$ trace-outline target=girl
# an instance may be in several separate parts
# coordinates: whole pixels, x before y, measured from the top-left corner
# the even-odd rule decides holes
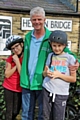
[[[10,49],[12,53],[13,54],[9,56],[6,60],[5,76],[5,78],[3,84],[4,90],[4,94],[6,106],[6,118],[4,119],[9,120],[14,120],[19,113],[21,106],[21,96],[22,88],[20,86],[20,74],[21,66],[23,55],[23,41],[22,37],[21,37],[17,35],[13,35],[9,37],[6,42],[6,47],[9,51]]]

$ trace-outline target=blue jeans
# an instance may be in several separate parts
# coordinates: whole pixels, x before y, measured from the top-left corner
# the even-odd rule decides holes
[[[22,120],[34,120],[34,115],[35,111],[36,99],[38,103],[38,110],[39,108],[38,112],[39,110],[38,115],[38,120],[43,120],[43,99],[42,90],[36,90],[22,89]]]

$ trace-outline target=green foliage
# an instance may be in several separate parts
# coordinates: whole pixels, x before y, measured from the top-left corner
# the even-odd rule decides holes
[[[5,120],[5,113],[6,107],[5,109],[4,95],[4,90],[2,86],[3,80],[4,80],[4,76],[5,62],[4,61],[0,61],[0,120]],[[70,88],[70,94],[69,101],[76,106],[76,108],[77,110],[79,105],[80,107],[80,99],[79,95],[74,95],[75,91],[78,89],[80,89],[80,66],[77,71],[77,81],[75,83],[71,83]],[[80,53],[76,53],[77,58],[80,59]],[[19,118],[20,120],[20,115]],[[37,114],[37,111],[36,112]]]
[[[2,86],[2,85],[4,78],[4,74],[5,62],[4,61],[0,61],[0,120],[5,120],[5,112],[6,108],[5,108],[4,95],[4,90]]]
[[[77,110],[80,105],[80,95],[79,94],[75,94],[75,91],[78,89],[80,89],[80,67],[79,67],[76,74],[77,74],[76,77],[77,81],[75,83],[71,83],[70,86],[70,90],[69,101],[70,103],[71,101],[72,105],[73,103],[76,108]],[[80,60],[80,53],[78,53],[80,52],[76,53],[77,58]]]

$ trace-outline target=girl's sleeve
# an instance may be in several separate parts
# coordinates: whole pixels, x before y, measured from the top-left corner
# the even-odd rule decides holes
[[[12,56],[10,56],[6,59],[6,63],[7,62],[11,63],[12,61]]]

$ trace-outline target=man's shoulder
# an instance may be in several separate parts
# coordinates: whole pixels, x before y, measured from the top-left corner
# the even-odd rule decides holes
[[[32,31],[29,31],[28,34],[27,32],[25,36],[27,36],[31,35]]]
[[[50,35],[51,33],[51,31],[47,28],[45,26],[45,29],[46,33]]]

